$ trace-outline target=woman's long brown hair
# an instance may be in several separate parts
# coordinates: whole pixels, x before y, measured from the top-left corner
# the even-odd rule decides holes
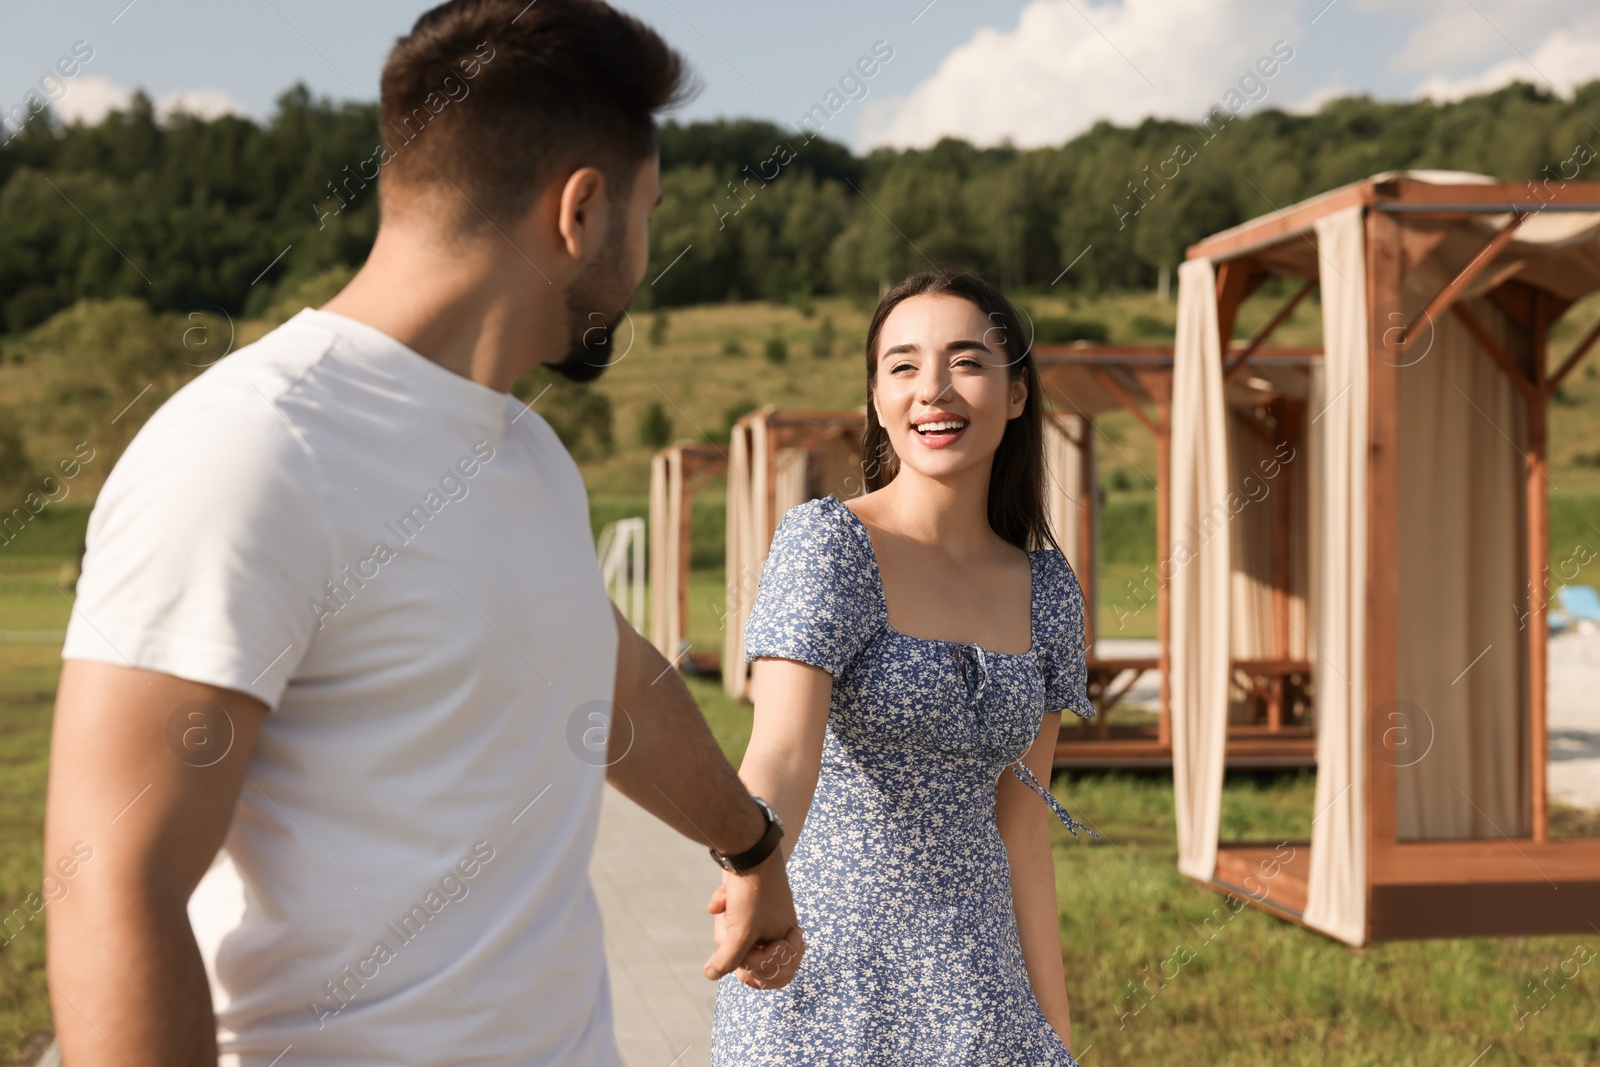
[[[865,344],[867,381],[866,427],[862,439],[862,463],[867,491],[874,491],[890,483],[899,471],[899,459],[883,426],[879,423],[873,403],[881,329],[888,315],[904,300],[918,295],[945,295],[963,298],[975,306],[994,324],[984,341],[997,340],[1008,355],[1010,379],[1024,378],[1028,392],[1022,413],[1009,421],[992,461],[987,508],[990,527],[1005,540],[1025,550],[1048,546],[1061,551],[1049,528],[1045,505],[1047,482],[1043,446],[1042,390],[1029,338],[1016,309],[999,288],[972,271],[961,269],[917,273],[903,280],[883,296],[871,320]]]

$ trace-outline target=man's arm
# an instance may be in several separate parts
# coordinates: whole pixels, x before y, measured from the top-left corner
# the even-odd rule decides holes
[[[94,858],[71,882],[68,894],[51,905],[47,933],[47,977],[63,1061],[77,1067],[134,1063],[214,1067],[218,1058],[209,984],[185,909],[190,896],[224,840],[267,706],[238,692],[162,674],[91,661],[65,660],[54,714],[45,828],[46,874],[81,841]]]
[[[723,754],[682,678],[666,659],[631,626],[613,604],[618,634],[618,652],[608,782],[636,803],[684,835],[732,855],[752,847],[763,834],[765,821],[757,805]],[[802,947],[786,873],[783,847],[754,868],[729,880],[722,939],[705,967],[706,977],[716,980],[740,967],[761,969],[765,989],[785,985],[797,967]],[[788,961],[776,974],[768,956],[774,954]],[[771,946],[773,953],[752,948],[758,944]]]

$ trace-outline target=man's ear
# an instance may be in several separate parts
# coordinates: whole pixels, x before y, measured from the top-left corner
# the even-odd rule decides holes
[[[569,176],[560,191],[557,225],[567,254],[574,259],[582,259],[589,250],[604,244],[606,228],[609,222],[606,209],[607,194],[604,176],[598,169],[591,167],[580,167]]]

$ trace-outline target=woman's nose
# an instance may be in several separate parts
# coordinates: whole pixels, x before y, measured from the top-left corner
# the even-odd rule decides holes
[[[936,367],[931,367],[922,374],[918,384],[918,401],[924,407],[930,407],[942,400],[947,399],[952,382],[947,371]]]

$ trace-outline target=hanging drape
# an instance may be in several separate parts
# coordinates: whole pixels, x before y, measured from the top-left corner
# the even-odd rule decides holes
[[[1179,292],[1172,403],[1170,542],[1166,547],[1171,599],[1171,702],[1174,798],[1180,872],[1196,879],[1210,879],[1215,872],[1227,725],[1230,615],[1227,456],[1215,274],[1210,260],[1189,260],[1179,267]]]
[[[1089,432],[1087,417],[1074,413],[1051,414],[1044,419],[1044,439],[1047,476],[1047,516],[1051,530],[1072,568],[1085,583],[1092,570],[1082,535],[1081,516],[1086,485],[1092,485],[1093,444],[1086,439]]]
[[[1367,798],[1365,771],[1365,687],[1368,399],[1368,338],[1365,236],[1362,208],[1356,207],[1320,218],[1316,223],[1324,335],[1323,369],[1312,405],[1313,462],[1311,484],[1312,672],[1318,712],[1317,769],[1307,901],[1302,920],[1309,926],[1353,945],[1365,943]]]
[[[1520,837],[1531,833],[1531,795],[1527,738],[1529,715],[1527,630],[1515,605],[1526,603],[1526,509],[1524,455],[1529,449],[1526,400],[1456,314],[1447,312],[1436,322],[1427,354],[1399,373],[1400,444],[1397,690],[1411,735],[1385,753],[1397,767],[1397,833],[1400,840]],[[1526,373],[1530,341],[1489,299],[1464,301],[1464,305]],[[1404,281],[1408,305],[1420,306],[1449,281],[1458,266],[1428,260]]]
[[[1250,416],[1254,407],[1229,405],[1227,438],[1231,518],[1230,527],[1231,654],[1235,659],[1308,658],[1306,617],[1308,570],[1306,549],[1307,526],[1305,477],[1307,461],[1305,442],[1287,439],[1269,440],[1262,433],[1262,424]],[[1284,528],[1285,558],[1275,563],[1274,554],[1281,509],[1288,509]],[[1281,567],[1288,594],[1280,608],[1275,591],[1276,567]],[[1288,637],[1283,648],[1275,646],[1274,635],[1281,625]],[[1248,377],[1248,368],[1235,377]]]

